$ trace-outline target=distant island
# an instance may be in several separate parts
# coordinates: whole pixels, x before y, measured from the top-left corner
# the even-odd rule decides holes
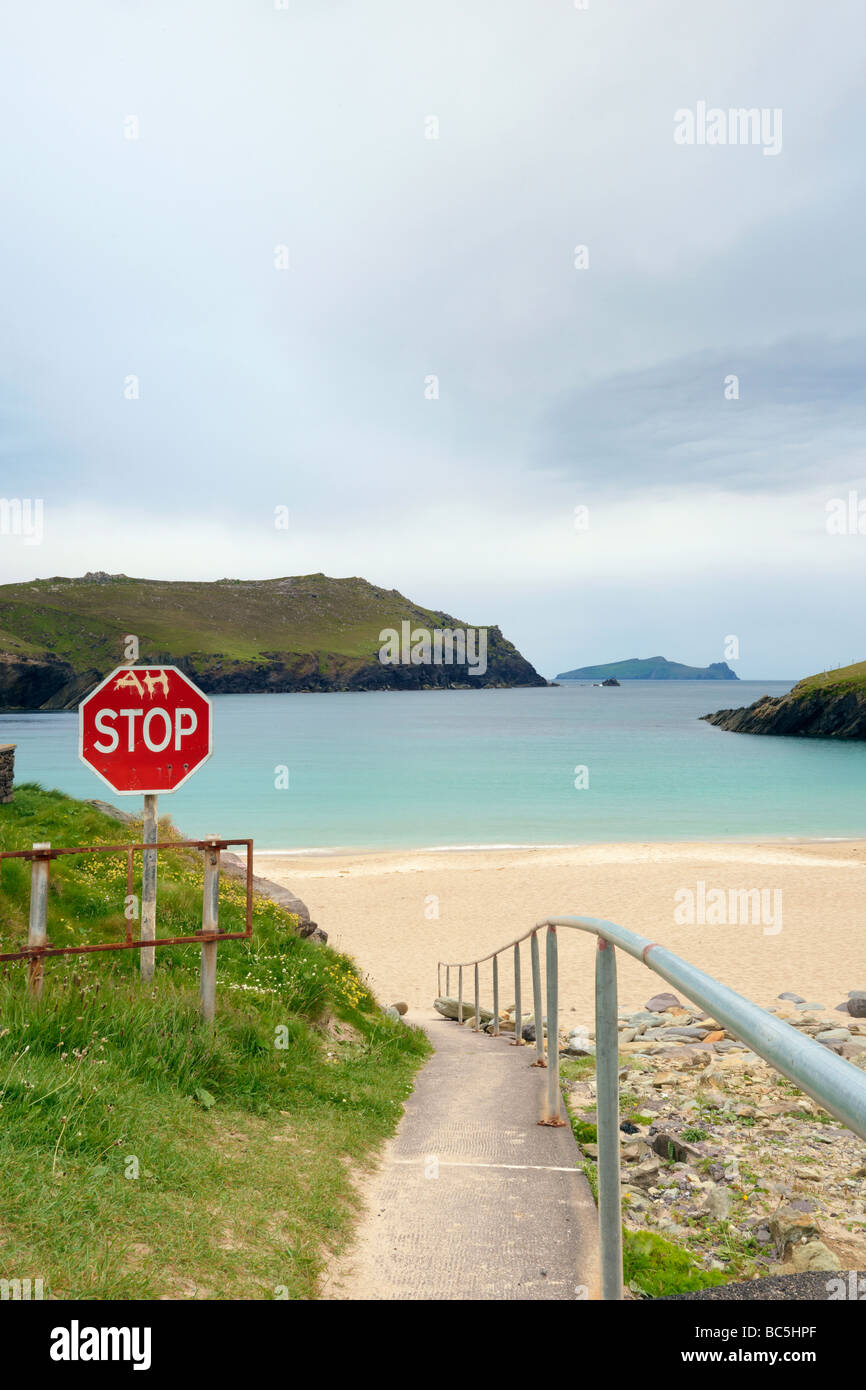
[[[738,680],[737,674],[724,662],[713,663],[703,669],[669,661],[661,655],[644,659],[633,658],[628,660],[580,668],[559,674],[555,680],[585,680],[600,681],[611,679],[619,681],[644,680]]]
[[[139,641],[137,664],[175,664],[186,672],[209,694],[541,686],[548,683],[495,626],[468,625],[442,612],[420,607],[394,589],[388,591],[361,578],[333,578],[320,574],[261,580],[222,579],[214,582],[159,581],[95,572],[76,578],[58,577],[0,586],[0,707],[1,711],[74,708],[89,689],[115,666],[129,659],[124,644],[129,634]],[[486,633],[485,668],[452,646],[453,661],[424,658],[417,665],[403,658],[386,665],[379,658],[385,629],[413,634],[415,630]]]
[[[812,676],[799,682],[786,694],[779,697],[763,696],[748,707],[723,710],[702,716],[704,720],[725,730],[741,733],[804,737],[829,737],[854,740],[866,740],[866,661]]]

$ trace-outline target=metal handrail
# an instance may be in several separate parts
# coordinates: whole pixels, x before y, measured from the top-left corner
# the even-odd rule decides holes
[[[866,1140],[866,1074],[830,1050],[653,941],[607,920],[577,916],[548,916],[510,943],[477,960],[453,964],[438,962],[437,981],[441,996],[442,970],[446,971],[446,994],[450,994],[450,971],[458,970],[458,1022],[463,1022],[463,969],[474,968],[475,1008],[473,1030],[479,1031],[479,965],[493,961],[494,1035],[499,1035],[498,956],[509,950],[514,952],[515,1002],[515,1046],[522,1046],[520,944],[530,938],[537,1057],[533,1065],[548,1067],[544,1125],[563,1125],[559,1075],[558,982],[557,928],[564,927],[597,935],[595,1010],[599,1217],[603,1300],[622,1299],[622,1221],[620,1188],[618,1008],[615,947],[643,963],[701,1007],[860,1137]],[[546,928],[547,1054],[544,1058],[540,965],[537,932]]]

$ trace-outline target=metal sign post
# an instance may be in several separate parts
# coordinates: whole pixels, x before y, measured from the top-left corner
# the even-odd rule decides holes
[[[141,940],[154,940],[156,936],[156,899],[157,853],[156,849],[143,851],[142,859]],[[144,810],[142,832],[142,842],[155,845],[158,841],[158,798],[156,794],[146,794],[144,798]],[[153,980],[155,965],[155,947],[142,947],[140,955],[140,972],[142,984]]]
[[[172,666],[124,666],[117,667],[79,705],[79,758],[119,795],[144,794],[142,843],[155,846],[158,842],[158,794],[176,791],[212,754],[212,703],[180,669]],[[141,941],[151,942],[156,939],[157,849],[145,849],[142,856]],[[150,983],[154,976],[155,950],[147,944],[141,948],[140,976],[143,983]]]

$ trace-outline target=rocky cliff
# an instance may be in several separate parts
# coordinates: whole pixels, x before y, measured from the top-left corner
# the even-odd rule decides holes
[[[743,733],[806,737],[832,737],[842,739],[866,739],[866,690],[863,677],[865,666],[861,664],[807,679],[795,685],[791,691],[780,697],[763,696],[750,706],[723,710],[702,716],[704,720],[725,730]]]
[[[130,656],[125,647],[132,636],[138,644],[137,664],[175,664],[188,673],[207,694],[542,686],[547,683],[495,625],[473,625],[486,633],[486,669],[481,670],[477,646],[469,649],[470,660],[412,663],[405,654],[392,665],[379,660],[382,630],[468,630],[471,626],[442,612],[424,609],[394,590],[384,590],[360,578],[335,579],[320,574],[261,581],[163,582],[96,573],[73,579],[61,577],[0,587],[0,710],[72,709],[100,678]]]

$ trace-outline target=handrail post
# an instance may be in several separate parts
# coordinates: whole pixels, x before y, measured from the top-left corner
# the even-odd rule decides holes
[[[530,1065],[542,1068],[546,1066],[544,1054],[544,1045],[542,1011],[542,989],[539,950],[537,932],[533,931],[530,941],[533,991],[533,1005],[536,1034],[536,1060]]]
[[[477,962],[474,967],[474,982],[475,1010],[473,1030],[477,1032],[480,1030],[480,1021],[479,1017],[480,1007],[479,976],[479,967]]]
[[[47,905],[49,862],[48,857],[34,857],[31,862],[31,881],[29,913],[28,947],[38,949],[46,947],[47,937]],[[31,998],[37,1000],[41,998],[44,978],[44,956],[40,954],[31,957],[29,961],[28,988]],[[37,842],[32,845],[34,851],[50,850],[50,842]]]
[[[558,943],[556,927],[548,925],[546,946],[547,994],[547,1062],[548,1074],[547,1083],[546,1114],[541,1123],[554,1127],[563,1127],[566,1122],[562,1117],[561,1110],[558,1015]]]
[[[450,997],[450,964],[446,968],[446,997]]]
[[[442,994],[441,985],[441,971],[442,969],[441,962],[437,962],[437,994],[440,998]]]
[[[520,955],[519,943],[514,945],[514,981],[515,1003],[515,1033],[513,1046],[522,1046],[522,1011],[521,988]]]
[[[494,1017],[493,1036],[500,1036],[500,1030],[499,1017],[500,1013],[499,1004],[499,988],[498,959],[497,955],[493,955],[493,1003]]]
[[[599,1219],[600,1226],[603,1300],[622,1300],[622,1227],[620,1181],[619,1110],[619,1074],[616,961],[614,947],[599,936],[596,960],[596,1057]]]
[[[461,964],[458,973],[458,1024],[462,1024],[463,1020],[463,968]]]
[[[209,842],[204,850],[204,875],[202,921],[202,933],[219,933],[219,890],[220,862],[219,835],[207,835],[205,839]],[[217,961],[217,940],[203,942],[201,950],[200,989],[200,1007],[202,1020],[207,1027],[214,1023]]]

